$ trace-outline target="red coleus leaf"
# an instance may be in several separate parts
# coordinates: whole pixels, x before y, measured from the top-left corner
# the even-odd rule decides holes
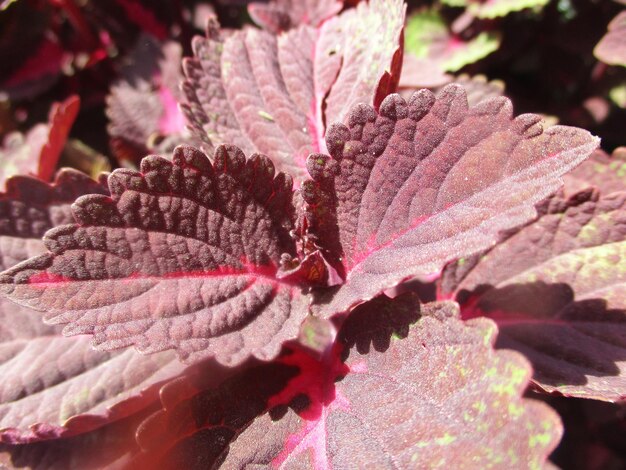
[[[0,373],[3,379],[0,385],[0,442],[14,444],[69,436],[83,433],[134,413],[156,400],[160,384],[182,372],[183,368],[171,351],[144,356],[131,349],[110,352],[93,350],[88,336],[63,337],[60,328],[43,324],[39,313],[3,299],[0,304]]]
[[[301,356],[287,357],[285,363],[300,365],[304,373],[291,380],[287,388],[269,402],[276,405],[289,399],[292,409],[278,421],[266,415],[252,423],[231,446],[223,465],[236,467],[245,464],[270,462],[276,468],[340,468],[372,466],[376,468],[428,468],[436,465],[451,468],[473,465],[484,468],[496,463],[520,464],[525,467],[540,467],[559,440],[561,424],[555,413],[543,404],[520,399],[531,371],[522,357],[511,353],[494,353],[490,345],[495,335],[495,327],[489,323],[464,323],[455,318],[458,312],[453,304],[426,306],[418,323],[411,328],[406,339],[389,338],[391,328],[388,322],[373,326],[371,320],[376,317],[383,305],[372,304],[355,313],[345,326],[341,341],[347,346],[356,345],[345,360],[332,369],[325,368],[319,378],[307,364],[310,360]],[[370,341],[376,351],[369,351]]]
[[[127,468],[133,457],[139,453],[140,449],[134,438],[136,427],[155,409],[149,408],[129,417],[85,434],[67,438],[38,442],[22,445],[12,445],[0,444],[0,468],[20,469],[24,468],[40,470],[95,469],[120,470]]]
[[[27,98],[31,98],[51,87],[60,77],[64,64],[69,63],[71,59],[71,55],[64,51],[62,46],[55,39],[44,37],[30,57],[1,83],[1,88],[14,100],[18,100]]]
[[[360,101],[378,105],[382,98],[396,88],[401,62],[402,33],[405,7],[400,0],[370,0],[325,22],[317,29],[305,25],[278,36],[253,28],[237,31],[223,39],[215,20],[209,23],[206,38],[195,37],[193,42],[194,58],[183,61],[186,78],[183,88],[188,104],[182,107],[193,132],[211,148],[214,144],[233,143],[248,153],[257,151],[269,155],[281,170],[287,170],[298,179],[304,178],[306,157],[312,152],[326,150],[323,139],[327,123],[343,120],[351,106]]]
[[[133,345],[145,353],[174,349],[184,358],[193,361],[214,355],[220,363],[234,365],[251,356],[268,359],[276,355],[283,341],[297,337],[299,325],[307,313],[307,297],[288,279],[277,278],[282,255],[295,256],[295,244],[289,233],[292,226],[292,180],[282,173],[274,174],[274,167],[266,157],[257,155],[247,159],[237,147],[218,146],[212,164],[207,156],[194,148],[182,146],[175,150],[172,162],[155,155],[142,160],[141,171],[117,170],[108,177],[111,197],[92,195],[81,197],[73,206],[77,224],[62,226],[45,233],[44,241],[49,252],[15,266],[2,275],[3,291],[11,298],[33,308],[46,311],[46,318],[53,323],[67,323],[65,334],[94,334],[94,342],[103,350]]]
[[[307,24],[316,27],[320,25],[323,21],[338,13],[343,8],[343,0],[273,0],[267,3],[254,2],[248,5],[248,10],[250,15],[254,21],[265,29],[275,34],[285,31],[303,24]]]
[[[598,44],[594,50],[594,55],[600,60],[608,64],[626,66],[626,11],[622,11],[608,24],[608,31]]]
[[[617,147],[610,156],[601,149],[596,150],[590,157],[578,167],[565,176],[565,184],[564,189],[567,194],[572,195],[583,189],[593,186],[600,188],[605,195],[615,191],[621,191],[626,190],[626,147]]]
[[[381,297],[355,310],[347,320],[335,348],[319,360],[298,349],[289,351],[274,363],[251,369],[235,380],[215,390],[206,390],[165,409],[143,424],[139,442],[146,442],[155,461],[166,462],[165,468],[181,468],[190,462],[184,451],[193,447],[195,456],[203,456],[204,468],[239,468],[261,466],[272,468],[429,468],[436,464],[450,468],[469,466],[485,468],[492,464],[540,467],[560,436],[560,424],[556,414],[543,404],[520,398],[531,370],[521,356],[511,352],[494,352],[491,347],[496,327],[484,319],[463,323],[458,318],[458,308],[452,303],[418,306],[412,298],[403,296],[395,300]],[[252,417],[268,408],[269,412],[251,421]]]
[[[0,305],[0,442],[20,443],[82,433],[132,413],[156,398],[159,383],[179,373],[182,368],[171,352],[144,357],[131,350],[106,352],[92,350],[88,336],[62,337],[60,327],[43,325],[39,313],[2,299]],[[70,206],[78,196],[91,193],[107,194],[106,188],[77,171],[65,170],[60,172],[52,186],[34,178],[20,176],[9,179],[7,193],[0,195],[0,266],[5,269],[32,256],[46,251],[41,238],[46,229],[73,222]]]
[[[80,106],[80,100],[78,96],[73,96],[61,103],[54,103],[50,111],[48,139],[41,150],[37,176],[48,182],[53,176],[56,170],[57,164],[60,157],[73,124],[78,114]]]
[[[6,180],[16,174],[30,174],[49,181],[53,175],[70,130],[78,113],[81,100],[76,96],[72,96],[63,102],[53,104],[50,112],[48,124],[39,124],[34,127],[25,135],[18,132],[11,133],[5,137],[3,145],[0,149],[0,159],[2,163],[2,171],[0,171],[0,188],[4,188]]]
[[[540,208],[541,216],[531,224],[509,234],[505,240],[483,255],[461,261],[447,268],[442,281],[442,296],[455,296],[461,303],[464,318],[487,315],[497,322],[501,333],[497,345],[522,351],[533,364],[535,372],[533,380],[540,389],[565,395],[606,400],[618,400],[626,397],[626,276],[623,261],[626,257],[626,192],[618,192],[600,197],[594,190],[588,189],[567,199],[557,196],[545,202]]]
[[[111,93],[107,99],[107,115],[111,121],[108,129],[111,140],[111,148],[118,159],[139,162],[141,158],[150,153],[170,153],[176,145],[183,141],[185,130],[184,117],[177,104],[182,98],[179,88],[179,83],[182,78],[181,68],[182,48],[178,43],[172,42],[160,43],[148,35],[142,35],[130,56],[128,66],[122,71],[123,79],[112,86]]]
[[[309,205],[308,218],[327,254],[345,280],[334,294],[321,293],[319,310],[324,317],[344,311],[411,277],[427,279],[437,276],[447,262],[488,247],[496,242],[500,231],[519,225],[535,216],[534,204],[558,188],[561,175],[577,165],[598,146],[598,140],[582,129],[554,125],[543,132],[538,116],[527,114],[513,119],[511,103],[506,97],[487,100],[469,109],[464,90],[456,85],[448,85],[436,97],[426,89],[414,94],[408,103],[398,95],[387,96],[378,113],[371,106],[359,105],[352,110],[347,126],[333,125],[325,138],[332,158],[321,154],[309,156],[308,167],[313,179],[304,183],[303,194]]]
[[[149,417],[137,429],[137,441],[145,452],[133,461],[134,468],[160,468],[165,469],[194,468],[196,462],[202,462],[203,468],[214,468],[219,466],[218,462],[231,441],[241,430],[258,416],[267,411],[269,399],[287,386],[288,381],[298,374],[299,369],[280,362],[254,364],[221,383],[209,385],[205,384],[205,376],[195,377],[189,374],[177,381],[173,381],[163,387],[160,394],[163,408]]]

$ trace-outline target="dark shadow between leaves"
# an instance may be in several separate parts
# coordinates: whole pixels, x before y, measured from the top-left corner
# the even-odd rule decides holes
[[[621,469],[626,458],[626,442],[623,437],[626,430],[626,409],[623,404],[610,403],[586,399],[540,394],[529,390],[526,394],[527,398],[543,401],[558,412],[564,425],[565,432],[561,441],[550,457],[551,462],[561,468],[576,470],[599,469]]]
[[[377,352],[385,352],[390,346],[392,337],[405,338],[409,335],[410,326],[421,317],[419,296],[412,292],[406,292],[393,299],[383,295],[355,308],[346,319],[339,334],[338,340],[344,347],[342,353],[342,361],[347,358],[351,349],[356,346],[357,351],[361,354],[367,354],[372,346]]]
[[[531,362],[535,371],[534,380],[552,386],[575,385],[588,385],[590,377],[618,377],[621,373],[617,363],[626,359],[626,310],[608,308],[606,300],[599,298],[576,301],[574,292],[568,284],[537,282],[511,285],[500,288],[482,284],[472,291],[461,291],[457,296],[457,301],[461,304],[463,320],[486,315],[498,324],[500,332],[495,347],[517,350],[526,356]]]

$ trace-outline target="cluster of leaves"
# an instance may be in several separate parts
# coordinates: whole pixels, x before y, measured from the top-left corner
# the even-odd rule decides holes
[[[16,468],[432,468],[539,468],[553,464],[607,469],[625,462],[625,444],[613,435],[626,424],[621,403],[626,397],[626,150],[623,139],[626,80],[626,16],[619,2],[512,0],[409,2],[398,0],[274,0],[267,2],[152,2],[140,1],[6,0],[0,3],[0,50],[6,66],[0,74],[0,295],[0,465]],[[513,115],[512,97],[517,109],[542,113]]]

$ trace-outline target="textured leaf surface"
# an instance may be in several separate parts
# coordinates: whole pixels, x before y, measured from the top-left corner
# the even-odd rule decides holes
[[[75,170],[65,169],[58,173],[54,182],[50,184],[28,176],[16,176],[8,180],[6,193],[0,194],[0,269],[5,270],[20,262],[45,251],[44,243],[41,239],[47,230],[57,226],[74,222],[70,206],[79,196],[87,194],[108,194],[108,189],[100,183]]]
[[[402,88],[411,87],[415,88],[440,86],[452,80],[446,72],[456,72],[466,65],[471,64],[487,56],[499,48],[500,39],[494,33],[484,32],[473,38],[466,41],[451,33],[444,19],[439,12],[433,9],[426,9],[413,14],[407,19],[404,62],[400,84]]]
[[[7,179],[14,175],[27,174],[39,177],[44,180],[49,180],[53,175],[71,127],[77,115],[80,104],[79,98],[74,96],[61,103],[54,103],[50,111],[48,124],[38,124],[24,135],[18,132],[14,132],[6,136],[0,151],[0,159],[2,166],[0,173],[0,188],[4,188]]]
[[[149,153],[170,153],[176,145],[182,142],[185,132],[184,116],[177,105],[182,98],[178,85],[182,79],[181,65],[182,49],[178,43],[170,42],[161,43],[148,35],[141,35],[129,58],[129,62],[122,72],[123,78],[112,86],[107,102],[107,115],[111,121],[108,129],[111,140],[111,146],[118,159],[137,162]]]
[[[541,389],[566,395],[617,401],[626,395],[626,192],[619,192],[601,197],[589,189],[567,199],[555,197],[543,204],[541,217],[509,237],[484,255],[460,262],[448,268],[444,275],[442,292],[447,296],[453,292],[461,303],[464,317],[489,316],[497,322],[500,330],[498,346],[520,350],[533,364],[535,372],[534,381]]]
[[[466,7],[466,11],[475,17],[482,18],[491,19],[505,16],[513,12],[520,11],[529,8],[540,8],[546,5],[549,0],[488,0],[475,2],[471,0],[442,0],[442,3],[455,7]]]
[[[561,183],[560,176],[578,164],[598,146],[598,140],[582,129],[558,126],[542,131],[538,115],[521,115],[513,120],[511,102],[505,98],[488,100],[468,109],[464,90],[456,85],[449,85],[436,96],[424,89],[415,94],[407,104],[398,94],[387,97],[378,112],[366,105],[354,107],[347,125],[335,125],[328,131],[327,144],[333,158],[319,154],[309,157],[308,164],[312,178],[303,185],[304,197],[309,204],[308,216],[328,255],[346,280],[333,296],[322,295],[320,310],[325,317],[341,312],[411,277],[429,278],[438,274],[447,262],[478,251],[495,243],[501,230],[517,226],[534,217],[534,204],[556,190]]]
[[[44,325],[41,314],[2,299],[0,303],[0,431],[0,441],[13,443],[67,436],[84,432],[129,414],[144,406],[146,401],[156,398],[157,384],[178,373],[182,369],[171,352],[144,357],[131,350],[108,352],[95,351],[91,347],[89,338],[84,336],[68,338],[61,336],[61,327]],[[7,181],[8,191],[0,197],[0,264],[3,270],[45,250],[41,237],[47,229],[73,222],[70,205],[80,195],[94,193],[107,194],[106,188],[77,171],[65,170],[60,172],[52,185],[30,177],[18,176]]]
[[[43,325],[40,313],[4,300],[0,304],[0,373],[3,379],[0,385],[0,441],[13,444],[76,435],[99,427],[108,422],[125,417],[143,408],[157,397],[159,384],[179,374],[183,368],[172,351],[144,356],[131,349],[110,352],[93,350],[88,336],[63,337],[60,327]]]
[[[248,160],[237,147],[220,146],[215,152],[213,165],[203,153],[191,147],[181,146],[176,149],[172,162],[155,155],[142,160],[141,171],[115,170],[108,179],[111,197],[92,195],[80,198],[73,206],[77,224],[62,226],[47,232],[44,241],[49,252],[18,265],[2,275],[3,291],[13,299],[33,308],[46,311],[46,318],[54,323],[70,323],[63,331],[67,334],[94,334],[94,342],[103,350],[133,345],[145,353],[174,349],[184,358],[193,361],[213,355],[222,363],[235,364],[252,355],[268,360],[277,354],[283,341],[297,336],[299,325],[307,313],[307,297],[287,281],[276,277],[282,254],[295,255],[294,243],[289,234],[292,224],[292,181],[282,173],[275,175],[273,165],[266,157],[255,155]]]
[[[494,98],[504,96],[505,86],[504,82],[497,80],[489,80],[483,75],[470,76],[466,74],[462,74],[454,79],[454,83],[458,84],[464,88],[467,96],[469,106],[473,106],[490,98]]]
[[[254,21],[265,29],[275,34],[285,31],[302,24],[306,24],[317,27],[325,20],[338,13],[343,8],[343,0],[273,0],[267,3],[254,2],[248,5],[248,10],[250,15]]]
[[[396,89],[401,61],[401,39],[404,21],[404,6],[400,0],[370,0],[327,21],[318,29],[305,25],[277,37],[270,33],[250,28],[222,38],[215,22],[210,24],[206,38],[195,37],[193,42],[194,58],[184,61],[184,69],[187,79],[183,87],[188,104],[182,107],[193,131],[209,148],[220,143],[236,144],[247,153],[260,152],[272,158],[280,170],[288,171],[298,179],[304,178],[306,157],[312,152],[325,150],[323,138],[328,122],[343,121],[351,105],[361,102],[378,105],[381,97]]]
[[[626,11],[622,11],[612,20],[608,26],[608,31],[598,44],[594,50],[594,55],[600,60],[608,64],[626,66]]]
[[[188,382],[167,384],[162,393],[164,408],[144,422],[138,430],[138,440],[146,452],[135,463],[141,467],[159,461],[159,468],[284,468],[431,468],[436,464],[450,468],[486,468],[491,464],[539,468],[559,439],[561,426],[555,413],[543,404],[519,398],[531,373],[529,367],[520,355],[510,352],[494,352],[491,346],[496,331],[493,323],[484,319],[462,323],[458,317],[458,307],[452,303],[431,304],[420,308],[415,299],[408,295],[391,300],[381,297],[355,310],[344,326],[336,347],[319,360],[298,349],[289,349],[273,363],[253,367],[216,388],[201,390]]]
[[[315,368],[310,358],[298,353],[281,359],[284,363],[298,367],[300,372],[281,393],[269,399],[271,405],[290,405],[273,415],[268,413],[255,421],[241,433],[231,446],[224,462],[226,469],[265,464],[272,468],[431,468],[438,465],[447,468],[487,468],[492,465],[539,468],[559,439],[560,425],[557,415],[541,403],[519,399],[531,372],[522,357],[510,352],[494,353],[491,347],[496,326],[483,320],[463,323],[454,315],[454,304],[425,307],[422,316],[414,326],[401,328],[403,340],[393,335],[389,322],[375,322],[381,309],[393,308],[388,301],[379,299],[352,314],[339,341],[348,349],[342,362],[336,359],[332,367]]]
[[[565,176],[565,190],[567,194],[572,195],[583,189],[594,186],[600,189],[603,194],[608,194],[615,191],[621,191],[626,190],[626,147],[618,147],[610,156],[601,149],[596,150],[591,157]]]

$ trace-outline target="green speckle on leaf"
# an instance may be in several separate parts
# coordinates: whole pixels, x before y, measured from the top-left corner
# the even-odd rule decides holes
[[[519,462],[519,458],[514,449],[508,449],[507,454],[509,461],[510,464],[515,465]]]
[[[474,408],[480,414],[484,413],[486,411],[487,407],[484,401],[478,401],[472,404],[472,408]]]
[[[223,61],[221,65],[223,79],[227,79],[231,68],[232,67],[232,63],[229,61]]]
[[[259,110],[261,111],[258,111],[258,115],[264,119],[270,122],[274,122],[274,119],[272,115],[263,110]]]
[[[484,377],[488,378],[495,377],[497,374],[497,370],[495,367],[491,367],[485,371]]]
[[[83,388],[72,398],[63,403],[62,403],[60,411],[60,420],[64,422],[70,418],[75,415],[77,409],[81,409],[88,400],[90,395],[90,388]]]
[[[443,445],[448,445],[457,440],[458,439],[454,436],[453,436],[446,432],[443,436],[435,439],[435,443],[438,445],[445,446]]]
[[[548,446],[552,438],[551,433],[547,432],[542,433],[538,433],[534,434],[529,437],[529,447],[534,448],[538,446],[544,447]]]
[[[450,435],[447,431],[443,436],[435,438],[431,440],[419,441],[414,445],[419,448],[423,448],[428,447],[433,445],[444,446],[448,445],[457,440],[457,437]]]
[[[508,414],[515,418],[518,418],[523,415],[524,411],[524,407],[520,405],[513,403],[509,403],[508,408]]]

